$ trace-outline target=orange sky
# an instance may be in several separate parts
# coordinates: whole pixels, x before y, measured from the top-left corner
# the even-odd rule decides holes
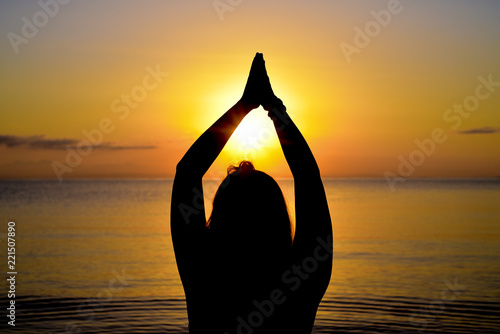
[[[254,52],[263,52],[275,93],[282,99],[312,148],[324,177],[373,176],[483,177],[500,175],[500,62],[499,22],[500,6],[497,2],[438,1],[434,2],[386,1],[313,2],[307,1],[86,1],[61,4],[53,0],[45,8],[33,1],[1,2],[0,7],[0,26],[5,37],[0,42],[1,57],[0,178],[171,177],[178,160],[200,134],[241,97]],[[257,167],[279,178],[290,175],[266,112],[259,108],[247,117],[206,177],[220,177],[227,165],[243,158],[252,159]],[[85,133],[91,133],[92,148]]]

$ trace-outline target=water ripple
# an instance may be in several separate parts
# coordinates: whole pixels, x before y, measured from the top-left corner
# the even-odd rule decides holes
[[[335,296],[322,301],[318,313],[313,333],[424,333],[428,334],[441,333],[500,333],[500,302],[494,302],[467,300],[457,300],[440,306],[431,300],[421,298],[389,297],[373,297],[360,299],[343,296]],[[77,333],[79,329],[81,333],[188,333],[186,312],[184,299],[164,299],[118,298],[100,303],[88,298],[65,298],[33,296],[25,296],[16,298],[16,328],[5,333]]]

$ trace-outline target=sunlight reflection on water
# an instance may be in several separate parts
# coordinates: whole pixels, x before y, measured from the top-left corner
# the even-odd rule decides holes
[[[319,309],[316,324],[316,332],[379,332],[418,331],[425,319],[428,332],[443,330],[452,332],[478,327],[489,332],[500,327],[498,314],[500,295],[500,180],[409,180],[392,193],[383,180],[360,180],[334,179],[324,181],[334,226],[334,267],[330,286]],[[127,323],[122,332],[134,332],[130,328],[157,329],[174,332],[186,331],[187,321],[183,291],[177,271],[170,236],[169,220],[171,180],[99,181],[0,181],[0,209],[2,221],[15,220],[17,228],[18,299],[25,303],[25,313],[19,312],[25,328],[43,328],[38,326],[62,326],[70,320],[79,323],[86,332],[105,332],[110,325],[113,333],[120,333],[120,323]],[[456,281],[465,288],[453,303],[447,303],[443,311],[430,316],[410,319],[412,315],[433,302],[439,302],[447,283]],[[291,210],[293,210],[293,181],[279,180]],[[83,303],[91,310],[94,304],[101,306],[95,320],[86,322],[90,313],[75,309]],[[61,307],[71,310],[50,320],[42,315],[55,313]],[[111,280],[116,288],[110,291]],[[133,317],[126,321],[123,314]]]

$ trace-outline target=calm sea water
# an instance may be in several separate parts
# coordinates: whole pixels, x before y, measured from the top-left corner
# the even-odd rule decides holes
[[[392,192],[383,180],[335,180],[324,180],[334,226],[334,264],[331,282],[318,311],[314,333],[500,333],[500,180],[408,180]],[[168,180],[87,180],[80,181],[0,181],[0,242],[4,259],[1,271],[7,273],[7,223],[14,220],[16,228],[16,328],[7,326],[7,285],[0,296],[1,333],[187,333],[187,320],[184,296],[174,259],[169,226],[170,195],[172,182]],[[280,180],[291,209],[293,209],[293,183],[289,180]],[[208,203],[218,182],[205,181]]]

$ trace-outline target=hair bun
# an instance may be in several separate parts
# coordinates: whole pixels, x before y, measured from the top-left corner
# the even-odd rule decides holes
[[[234,173],[237,175],[241,174],[243,176],[255,171],[255,168],[251,161],[243,160],[237,165],[239,166],[229,166],[227,170],[227,174],[229,175]]]

